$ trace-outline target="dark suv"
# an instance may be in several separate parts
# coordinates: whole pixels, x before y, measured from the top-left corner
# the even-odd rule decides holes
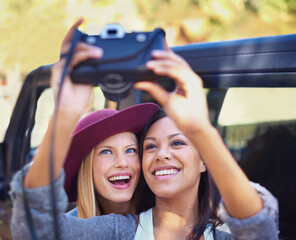
[[[220,132],[226,144],[251,181],[257,182],[269,189],[278,199],[280,212],[279,219],[280,239],[296,239],[296,34],[287,35],[228,41],[192,44],[172,48],[173,50],[185,58],[196,72],[203,78],[207,94],[211,120]],[[32,144],[30,133],[34,126],[38,99],[49,87],[49,73],[36,69],[27,76],[12,115],[11,120],[4,139],[0,146],[0,194],[2,201],[8,198],[8,184],[13,174],[23,166],[25,162],[29,160],[38,144]],[[107,101],[101,107],[115,106],[118,110],[142,102],[155,101],[146,93],[133,90],[127,98],[115,104]],[[173,82],[168,80],[162,83],[168,89],[174,89]],[[2,221],[2,225],[6,223]]]

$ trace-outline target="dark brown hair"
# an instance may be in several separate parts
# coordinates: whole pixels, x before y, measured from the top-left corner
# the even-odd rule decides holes
[[[192,227],[191,233],[188,237],[188,239],[199,239],[203,234],[206,228],[207,224],[212,223],[212,230],[215,238],[215,230],[217,226],[221,223],[216,214],[216,210],[218,206],[220,198],[220,195],[208,171],[201,174],[198,193],[198,204],[200,220],[197,224]],[[148,186],[141,171],[139,186],[141,186],[141,208],[148,209],[155,206],[155,196]],[[153,124],[160,119],[168,116],[163,109],[162,109],[149,119],[145,126],[140,139],[139,146],[139,153],[141,160],[143,156],[143,146],[144,140],[148,131]],[[143,209],[137,209],[140,211]]]

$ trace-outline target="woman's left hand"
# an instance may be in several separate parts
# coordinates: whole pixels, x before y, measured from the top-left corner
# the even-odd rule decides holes
[[[147,68],[154,72],[156,74],[162,76],[167,76],[175,80],[177,88],[174,92],[168,92],[155,82],[138,82],[135,84],[135,88],[146,91],[162,105],[166,110],[167,114],[171,117],[182,132],[188,133],[197,128],[206,126],[210,124],[207,103],[205,93],[203,87],[202,79],[195,73],[193,71],[187,62],[181,57],[168,48],[163,51],[158,50],[152,52],[153,60],[147,62]]]

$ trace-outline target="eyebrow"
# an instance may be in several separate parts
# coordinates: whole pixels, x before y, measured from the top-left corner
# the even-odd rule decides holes
[[[115,148],[111,146],[107,146],[103,145],[104,146],[98,146],[94,149],[106,148],[111,149]],[[139,146],[135,143],[131,144],[128,145],[124,147],[126,148],[132,147],[135,146],[133,147],[137,147]]]
[[[181,133],[174,133],[176,134],[172,134],[168,136],[168,139],[170,139],[174,137],[180,135],[184,135]]]
[[[184,135],[181,133],[175,133],[170,135],[169,134],[168,139],[170,139],[174,137],[180,135]],[[144,141],[149,140],[156,141],[156,138],[154,137],[146,137],[144,140]]]
[[[105,148],[112,149],[114,147],[108,146],[96,146],[95,150],[96,149]]]
[[[138,145],[134,143],[134,144],[127,145],[126,148],[133,147],[138,147]]]

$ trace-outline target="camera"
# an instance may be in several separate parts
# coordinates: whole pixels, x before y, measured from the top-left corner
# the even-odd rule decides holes
[[[128,96],[130,90],[135,82],[140,81],[159,81],[162,77],[156,75],[145,67],[147,61],[151,60],[151,51],[158,49],[159,50],[163,50],[165,33],[163,29],[157,28],[150,32],[126,32],[124,28],[118,23],[111,24],[108,24],[104,27],[99,35],[88,35],[77,30],[79,40],[86,43],[97,46],[103,49],[105,55],[100,59],[90,59],[81,63],[74,68],[71,74],[72,82],[79,83],[91,84],[95,86],[99,85],[101,88],[106,98],[114,101],[118,101]]]

